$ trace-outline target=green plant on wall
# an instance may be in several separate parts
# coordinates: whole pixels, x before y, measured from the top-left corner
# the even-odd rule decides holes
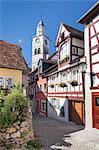
[[[75,80],[73,80],[70,84],[73,86],[77,86],[78,84],[79,83]]]
[[[62,82],[62,83],[59,84],[59,86],[65,88],[63,87],[67,87],[67,84]]]
[[[18,86],[13,88],[12,88],[7,95],[4,95],[3,91],[0,91],[0,128],[5,128],[10,126],[15,122],[19,121],[23,122],[21,121],[25,120],[26,116],[27,104],[27,100],[25,96],[23,96],[22,88]]]
[[[50,84],[50,87],[53,88],[54,88],[54,84]]]

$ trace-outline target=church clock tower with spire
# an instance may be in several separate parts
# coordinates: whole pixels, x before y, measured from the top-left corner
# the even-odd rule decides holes
[[[48,59],[49,45],[49,40],[45,34],[45,28],[44,24],[42,20],[41,19],[37,26],[36,32],[36,36],[32,38],[32,71],[36,69],[37,67],[37,66],[39,59]]]

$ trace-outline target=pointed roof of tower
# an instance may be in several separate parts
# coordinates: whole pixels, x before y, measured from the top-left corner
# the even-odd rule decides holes
[[[44,26],[43,20],[41,19],[38,24],[38,26]]]

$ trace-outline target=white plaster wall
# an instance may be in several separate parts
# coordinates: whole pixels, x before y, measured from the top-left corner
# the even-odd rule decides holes
[[[87,59],[87,67],[85,77],[85,117],[86,123],[85,121],[86,127],[87,128],[92,128],[92,122],[93,124],[92,119],[92,92],[99,92],[99,90],[90,90],[90,65],[89,50],[89,34],[88,27],[86,24],[85,28],[85,32],[84,30],[85,36],[85,55]],[[93,37],[91,40],[91,47],[95,46],[97,43],[98,45],[96,37]],[[99,64],[95,64],[94,66],[93,64],[93,71],[94,73],[99,72]],[[99,54],[95,55],[92,56],[92,61],[93,63],[99,60]],[[99,80],[95,75],[93,82],[94,82],[94,86],[95,86],[99,85]],[[95,24],[96,31],[99,32],[99,22]],[[93,36],[95,34],[92,26],[91,28],[91,36]],[[94,22],[99,18],[99,14],[93,21]],[[94,53],[98,51],[95,49],[91,51],[93,52],[91,53]]]
[[[93,47],[97,44],[98,44],[96,36],[95,38],[94,36],[91,40],[91,47]]]
[[[85,35],[84,33],[85,39],[84,37],[85,43],[85,55],[87,59],[87,65],[85,77],[85,127],[88,128],[92,128],[92,99],[90,87],[91,83],[90,82],[90,68],[89,59],[90,61],[89,54],[89,43],[88,45],[89,37],[89,33],[88,28],[89,27],[85,26],[85,32],[84,30]]]
[[[99,53],[92,56],[92,63],[98,62],[99,60]],[[99,64],[97,64],[98,66],[99,66]],[[98,72],[99,70],[99,69],[97,70]],[[99,67],[98,67],[98,68],[99,68]]]
[[[64,111],[65,111],[65,117],[61,117],[59,115],[60,114],[60,109],[55,108],[55,109],[54,108],[50,106],[51,100],[52,98],[50,98],[48,97],[48,117],[54,118],[54,119],[57,119],[66,122],[69,120],[69,114],[68,114],[69,112],[68,112],[68,100],[65,99],[65,98],[57,98],[57,100],[59,101],[60,108],[63,106],[64,106]],[[53,98],[54,98],[54,97]]]
[[[75,38],[73,38],[72,43],[74,45],[79,46],[77,47],[82,47],[83,49],[84,45],[84,44],[82,40]]]

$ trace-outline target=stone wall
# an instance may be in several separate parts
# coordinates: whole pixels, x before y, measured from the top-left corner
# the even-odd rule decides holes
[[[14,123],[11,127],[4,129],[0,129],[0,147],[10,144],[13,144],[15,147],[15,145],[19,147],[23,144],[30,140],[34,139],[33,125],[32,120],[32,113],[30,105],[29,105],[28,109],[27,116],[26,120],[23,122],[17,121],[19,122]]]

